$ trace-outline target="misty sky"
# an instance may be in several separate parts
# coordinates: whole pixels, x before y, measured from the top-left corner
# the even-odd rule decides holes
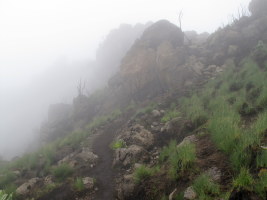
[[[9,150],[6,146],[4,148],[5,140],[10,141],[24,138],[24,135],[18,136],[19,129],[16,125],[22,116],[27,118],[31,115],[30,111],[18,109],[28,100],[25,94],[32,96],[29,93],[35,85],[38,77],[50,70],[57,67],[57,63],[61,62],[65,63],[82,62],[94,59],[96,50],[99,44],[103,40],[110,30],[117,27],[122,23],[134,24],[139,23],[154,22],[160,19],[166,19],[178,25],[178,13],[182,10],[183,14],[182,25],[183,30],[195,30],[198,32],[212,32],[223,24],[227,24],[231,19],[232,14],[236,13],[240,6],[247,7],[250,0],[203,0],[199,1],[193,0],[134,0],[130,1],[120,0],[99,0],[95,1],[83,0],[0,0],[0,117],[0,153]],[[37,126],[33,124],[27,131]],[[58,100],[62,99],[59,93]]]

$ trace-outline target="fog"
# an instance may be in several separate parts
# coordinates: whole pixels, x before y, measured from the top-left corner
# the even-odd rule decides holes
[[[141,29],[136,24],[145,24],[150,21],[154,22],[160,19],[166,19],[173,23],[178,24],[178,12],[183,11],[182,26],[183,30],[195,30],[199,32],[213,32],[219,27],[230,22],[233,16],[241,6],[247,7],[249,0],[204,0],[200,1],[186,0],[169,0],[161,1],[143,0],[127,1],[119,0],[107,1],[101,0],[95,1],[79,0],[0,0],[0,155],[6,158],[11,158],[24,152],[32,146],[32,142],[38,138],[37,133],[41,122],[45,120],[49,104],[62,102],[71,103],[73,98],[76,94],[76,87],[80,79],[86,80],[87,92],[89,93],[102,86],[108,77],[117,70],[118,66],[110,67],[110,71],[102,69],[108,65],[102,63],[112,55],[102,56],[101,43],[102,45],[111,29],[120,28],[120,24],[132,24],[127,30],[135,29],[136,35],[131,35],[132,39],[141,34]],[[129,40],[121,51],[127,49],[133,41]],[[99,62],[97,56],[97,49],[101,62]],[[119,53],[118,59],[122,56],[123,52]],[[117,60],[111,65],[117,65]],[[100,75],[105,71],[106,75]]]

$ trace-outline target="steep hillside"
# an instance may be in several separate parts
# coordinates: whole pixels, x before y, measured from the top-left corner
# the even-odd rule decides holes
[[[265,0],[253,0],[250,5],[251,16],[242,16],[231,24],[218,30],[207,38],[202,35],[189,39],[190,33],[184,33],[176,26],[165,20],[158,21],[145,30],[140,39],[136,40],[122,60],[119,71],[109,81],[109,86],[89,96],[83,94],[81,82],[79,93],[71,105],[60,104],[52,106],[49,112],[49,122],[43,128],[44,145],[37,151],[6,163],[1,163],[0,178],[0,188],[13,195],[13,199],[64,200],[106,200],[110,199],[129,200],[137,199],[148,200],[177,200],[181,199],[192,200],[226,199],[237,200],[241,199],[264,200],[267,196],[267,84],[267,17]]]

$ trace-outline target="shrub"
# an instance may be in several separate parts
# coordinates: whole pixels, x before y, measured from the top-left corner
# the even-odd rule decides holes
[[[122,140],[116,140],[118,141],[114,141],[111,145],[111,147],[113,150],[122,148],[126,147],[126,143]]]
[[[52,171],[53,174],[57,180],[61,181],[65,180],[65,179],[73,174],[73,169],[67,164],[63,164],[59,165],[60,166],[54,168]]]
[[[213,182],[208,175],[204,174],[202,174],[196,179],[195,180],[193,184],[193,187],[198,196],[198,198],[199,200],[203,200],[214,199],[214,196],[218,196],[220,193],[219,185]]]
[[[159,168],[155,167],[156,168],[149,168],[143,165],[140,166],[140,167],[135,170],[134,175],[134,179],[135,183],[139,184],[140,183],[144,180],[150,177],[156,173],[158,170],[159,172]]]
[[[233,182],[233,186],[239,190],[243,189],[250,190],[252,186],[252,185],[254,182],[253,178],[249,172],[249,170],[245,168],[241,168],[239,175],[235,178]]]
[[[74,185],[74,187],[77,191],[81,191],[84,190],[85,186],[84,188],[84,184],[81,178],[76,178]]]

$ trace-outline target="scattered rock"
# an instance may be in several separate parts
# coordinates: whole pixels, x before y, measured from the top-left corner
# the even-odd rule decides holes
[[[169,196],[169,200],[173,200],[176,194],[177,191],[177,187]]]
[[[16,189],[16,193],[20,195],[25,195],[29,194],[40,180],[39,178],[33,178],[29,180],[20,186]]]
[[[68,163],[73,159],[74,153],[72,153],[66,156],[62,159],[58,161],[58,165],[60,165],[64,163]]]
[[[216,167],[212,167],[206,171],[204,172],[214,181],[220,181],[222,175],[221,170]]]
[[[184,193],[184,199],[188,200],[192,200],[196,199],[197,195],[192,186],[191,186],[187,188]]]
[[[49,185],[53,183],[53,176],[51,175],[47,176],[44,178],[44,185]]]
[[[142,166],[143,165],[139,163],[135,163],[134,165],[134,169],[136,169]]]
[[[181,118],[179,117],[177,118],[175,118],[170,121],[166,123],[165,124],[161,129],[160,131],[163,132],[167,133],[176,132],[177,128],[179,128],[177,129],[181,128]]]
[[[82,181],[86,189],[93,189],[95,184],[95,182],[93,178],[89,177],[86,177],[82,179]]]
[[[157,110],[153,110],[152,113],[153,117],[160,117],[161,116],[161,112]]]
[[[178,147],[183,145],[187,143],[194,143],[198,140],[197,139],[195,135],[193,135],[185,137],[181,143],[177,145]]]

